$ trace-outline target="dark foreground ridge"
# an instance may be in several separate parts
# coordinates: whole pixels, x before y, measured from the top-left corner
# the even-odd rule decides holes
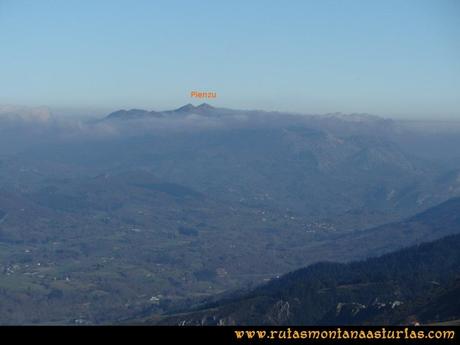
[[[193,311],[170,316],[161,320],[159,324],[217,325],[334,325],[411,324],[430,324],[442,322],[454,325],[460,318],[460,242],[460,233],[436,241],[417,245],[375,258],[344,264],[327,262],[315,264],[285,275],[247,293],[204,305]],[[405,222],[389,225],[399,232],[410,231],[410,225],[418,221],[419,227],[431,226],[432,231],[454,226],[460,227],[460,199],[456,198],[416,216]]]

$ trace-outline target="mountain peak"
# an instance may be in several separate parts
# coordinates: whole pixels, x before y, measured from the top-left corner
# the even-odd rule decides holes
[[[207,110],[216,109],[209,104],[207,103],[203,103],[199,105],[195,108],[200,109]]]
[[[193,104],[189,103],[173,111],[178,112],[186,112],[195,110],[196,108]]]
[[[192,105],[194,104],[189,103],[173,111],[176,112],[188,112],[199,111],[197,112],[204,111],[212,110],[216,109],[207,103],[203,103],[197,106]]]

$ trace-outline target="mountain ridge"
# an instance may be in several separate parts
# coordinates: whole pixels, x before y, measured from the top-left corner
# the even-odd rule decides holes
[[[134,108],[129,110],[121,109],[113,112],[109,114],[104,118],[105,120],[118,119],[126,120],[133,119],[165,118],[175,115],[194,114],[192,113],[203,115],[212,113],[220,109],[212,106],[207,103],[202,103],[196,106],[190,103],[189,103],[178,108],[170,110],[164,110],[160,111],[139,109]]]
[[[205,102],[195,106],[191,102],[174,109],[162,110],[159,111],[134,108],[128,110],[124,109],[120,109],[112,112],[105,117],[104,120],[115,119],[122,119],[126,120],[131,119],[165,118],[172,115],[180,115],[191,114],[220,116],[225,115],[255,114],[278,115],[282,115],[298,117],[305,117],[318,118],[324,121],[332,120],[336,120],[353,123],[366,123],[376,121],[389,120],[376,115],[365,113],[354,113],[346,114],[338,112],[334,113],[316,114],[299,113],[286,111],[273,111],[250,109],[237,109],[217,107],[212,106]]]

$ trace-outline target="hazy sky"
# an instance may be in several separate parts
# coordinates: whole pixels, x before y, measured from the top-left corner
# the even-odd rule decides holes
[[[306,1],[207,1],[203,0],[191,1],[96,1],[46,1],[0,0],[0,103],[62,107],[145,108],[164,109],[195,101],[188,96],[191,90],[217,91],[218,98],[208,103],[219,106],[295,111],[311,113],[328,112],[366,112],[386,116],[407,116],[460,117],[460,0]]]

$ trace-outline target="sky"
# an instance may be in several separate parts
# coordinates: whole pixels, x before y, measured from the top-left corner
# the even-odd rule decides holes
[[[189,98],[193,90],[217,92],[217,98],[206,101],[212,105],[243,109],[258,109],[313,113],[370,113],[388,117],[413,118],[460,118],[460,0],[396,0],[374,1],[363,0],[271,1],[206,1],[79,0],[51,1],[0,0],[0,103],[39,106],[43,105],[58,109],[95,109],[142,108],[158,110],[172,108],[188,103],[198,104],[204,101]]]

